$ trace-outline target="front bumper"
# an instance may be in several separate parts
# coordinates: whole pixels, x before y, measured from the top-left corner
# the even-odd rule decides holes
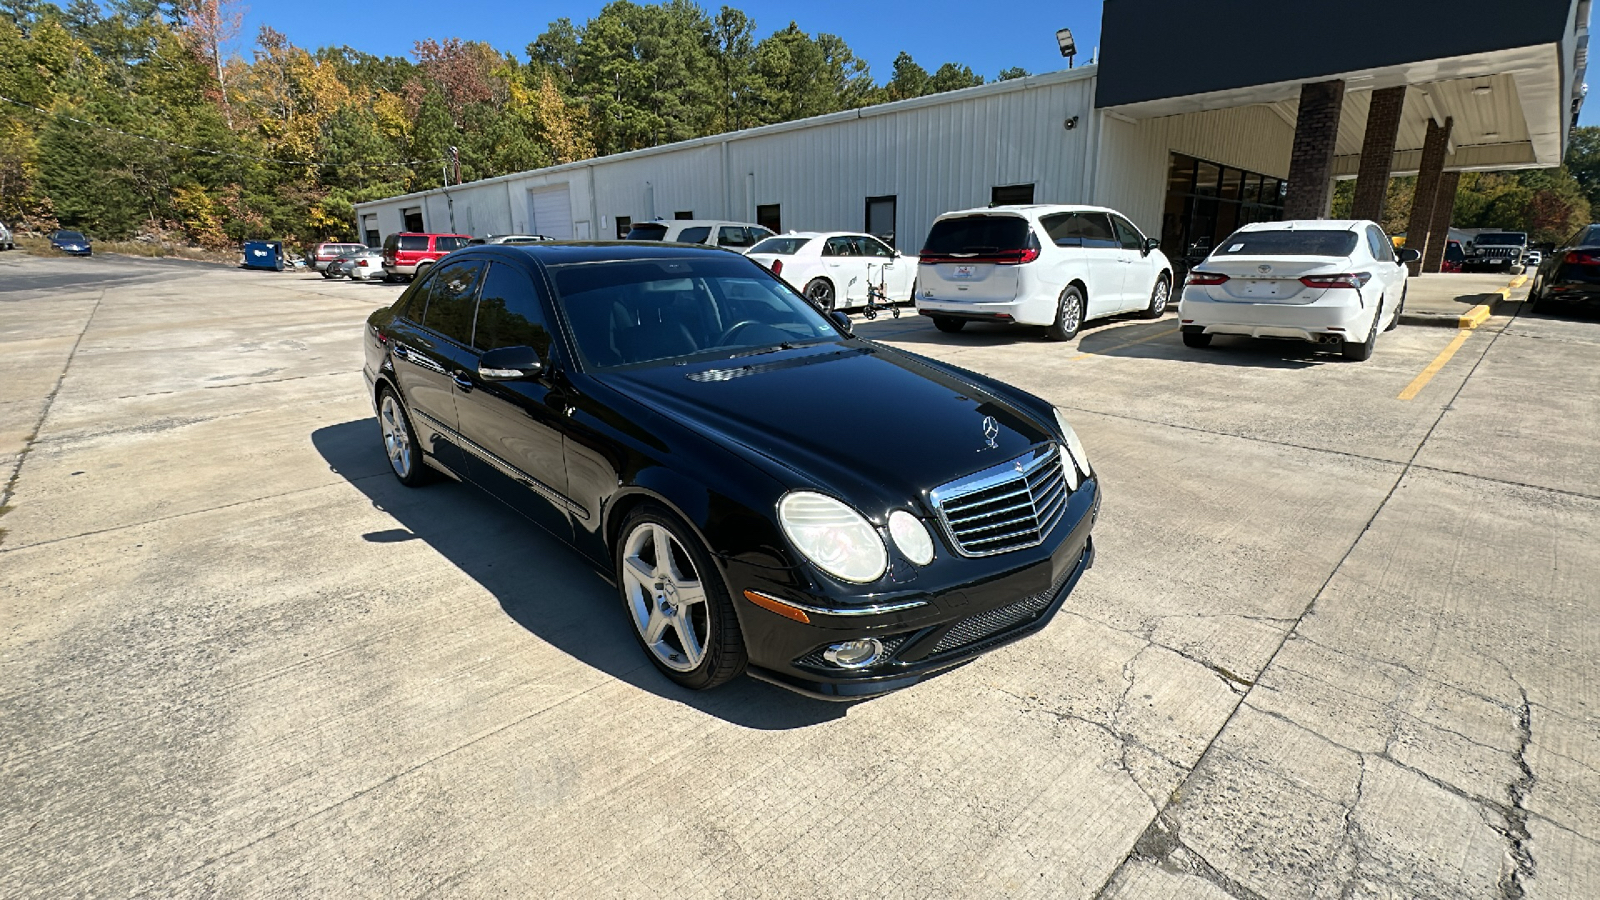
[[[894,601],[923,600],[923,606],[867,616],[815,615],[810,624],[798,623],[754,606],[741,596],[745,588],[795,599],[793,590],[775,580],[773,571],[739,566],[729,573],[750,657],[749,675],[816,698],[839,701],[870,698],[907,687],[1044,628],[1096,558],[1091,533],[1100,505],[1099,479],[1090,477],[1071,495],[1066,513],[1043,545],[981,560],[960,559],[945,572],[983,570],[979,576],[951,577],[882,599]],[[887,660],[862,670],[843,670],[821,659],[821,650],[832,643],[866,637],[876,637],[890,648]]]
[[[1363,298],[1364,305],[1357,303],[1351,293],[1330,291],[1317,301],[1304,304],[1264,303],[1217,301],[1201,296],[1194,296],[1187,289],[1179,305],[1180,326],[1185,333],[1228,334],[1262,338],[1282,338],[1315,342],[1324,342],[1343,339],[1364,341],[1377,297]],[[1344,295],[1332,300],[1327,298],[1336,294]]]

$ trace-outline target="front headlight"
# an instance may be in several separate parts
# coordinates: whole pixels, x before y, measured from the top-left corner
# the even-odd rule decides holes
[[[1068,452],[1079,469],[1086,477],[1092,474],[1092,470],[1085,449],[1074,430],[1066,420],[1059,409],[1055,409],[1055,418],[1064,438]]]
[[[830,574],[848,582],[863,583],[873,581],[882,576],[887,566],[887,552],[881,537],[867,520],[841,501],[816,492],[798,491],[784,496],[778,507],[780,525],[788,538],[805,557]]]

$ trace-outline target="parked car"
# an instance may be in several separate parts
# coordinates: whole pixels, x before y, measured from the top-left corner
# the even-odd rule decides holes
[[[734,249],[741,251],[754,245],[773,234],[769,229],[754,224],[713,220],[673,220],[635,223],[624,239],[702,244]]]
[[[1050,339],[1067,340],[1076,335],[1084,320],[1139,310],[1152,319],[1161,316],[1169,302],[1173,269],[1154,238],[1148,238],[1121,214],[1107,208],[1070,205],[1001,206],[946,213],[935,219],[919,258],[916,305],[920,314],[931,317],[938,330],[955,333],[972,321],[1045,326]]]
[[[1528,235],[1522,232],[1486,232],[1475,235],[1463,265],[1464,271],[1489,270],[1508,272],[1515,266],[1523,265],[1523,258],[1528,246]]]
[[[1441,272],[1450,273],[1462,273],[1465,254],[1459,241],[1451,240],[1447,242],[1441,265]]]
[[[1581,229],[1560,247],[1550,252],[1542,261],[1533,275],[1528,297],[1531,309],[1541,312],[1547,312],[1558,303],[1580,303],[1593,305],[1600,301],[1600,224],[1592,224]]]
[[[12,230],[3,223],[0,223],[0,249],[6,250],[10,250],[14,249],[14,234]]]
[[[52,233],[50,237],[51,248],[73,255],[84,256],[92,256],[92,241],[81,232],[69,230],[59,230]]]
[[[344,254],[328,266],[324,274],[328,277],[348,277],[354,280],[364,280],[372,278],[383,278],[386,274],[382,267],[382,251],[374,248],[364,248],[358,251]]]
[[[1543,253],[1539,250],[1528,250],[1524,257],[1524,265],[1531,268],[1541,265],[1543,260]]]
[[[317,271],[326,273],[329,266],[344,255],[361,251],[367,249],[364,244],[348,242],[323,242],[315,245],[307,255],[310,267]]]
[[[902,688],[1044,627],[1091,563],[1100,487],[1080,442],[1062,414],[1047,402],[996,380],[855,337],[843,313],[824,314],[760,265],[736,254],[678,245],[560,244],[470,248],[442,261],[366,324],[364,371],[392,472],[405,486],[421,485],[436,469],[477,485],[526,514],[611,577],[646,657],[669,679],[693,690],[713,687],[745,672],[793,689],[833,699],[864,697]]]
[[[383,248],[383,268],[389,278],[412,278],[426,271],[439,259],[453,251],[469,245],[471,239],[470,235],[409,232],[390,234],[386,239]]]
[[[1380,228],[1371,221],[1292,220],[1249,224],[1235,232],[1189,273],[1180,301],[1179,316],[1183,342],[1189,347],[1208,347],[1216,334],[1308,341],[1338,347],[1346,358],[1366,361],[1373,352],[1378,332],[1395,328],[1405,304],[1408,270],[1404,264],[1420,257],[1415,249],[1396,250]]]
[[[535,234],[531,235],[525,234],[504,234],[500,235],[489,235],[483,238],[473,238],[469,243],[473,245],[496,244],[521,244],[542,242],[555,240],[548,236]]]
[[[865,305],[868,299],[868,284],[882,284],[889,299],[895,303],[912,301],[918,260],[913,256],[904,256],[877,238],[869,235],[843,232],[792,232],[766,238],[745,252],[747,256],[765,266],[823,309],[844,309]]]

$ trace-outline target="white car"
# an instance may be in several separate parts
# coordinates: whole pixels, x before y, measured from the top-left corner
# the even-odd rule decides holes
[[[1405,302],[1408,270],[1404,263],[1419,258],[1414,248],[1395,251],[1389,238],[1371,221],[1306,220],[1256,223],[1245,226],[1223,241],[1189,273],[1179,305],[1180,327],[1185,345],[1206,348],[1217,334],[1290,339],[1338,346],[1349,360],[1369,359],[1379,331],[1396,328]]]
[[[915,256],[904,256],[874,236],[848,232],[792,232],[768,238],[746,251],[746,255],[768,268],[822,309],[846,309],[867,304],[869,284],[882,285],[890,302],[898,303],[912,300],[918,261]]]
[[[1165,311],[1171,294],[1172,270],[1156,239],[1148,238],[1119,212],[1101,207],[1070,205],[996,206],[946,213],[935,219],[919,259],[916,304],[919,314],[931,317],[938,330],[955,333],[971,321],[1045,326],[1051,340],[1071,340],[1085,320],[1137,310],[1154,319]]]
[[[1532,250],[1527,252],[1524,261],[1525,267],[1536,267],[1542,264],[1542,252],[1538,250]]]
[[[385,280],[389,277],[383,266],[382,250],[370,249],[355,255],[345,266],[341,267],[341,274],[345,275],[354,281],[366,281]]]
[[[4,223],[0,223],[0,249],[9,250],[14,249],[14,233]]]
[[[763,226],[746,223],[715,220],[673,220],[642,222],[634,224],[624,240],[644,240],[704,244],[737,250],[741,252],[774,233]]]

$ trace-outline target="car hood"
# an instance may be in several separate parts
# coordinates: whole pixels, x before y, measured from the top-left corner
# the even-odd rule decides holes
[[[875,518],[948,481],[1020,456],[1031,447],[1058,439],[1051,427],[994,391],[912,355],[854,338],[843,341],[709,363],[657,367],[598,375],[607,384],[695,432],[760,456],[779,480],[792,488],[813,487],[835,494]]]

